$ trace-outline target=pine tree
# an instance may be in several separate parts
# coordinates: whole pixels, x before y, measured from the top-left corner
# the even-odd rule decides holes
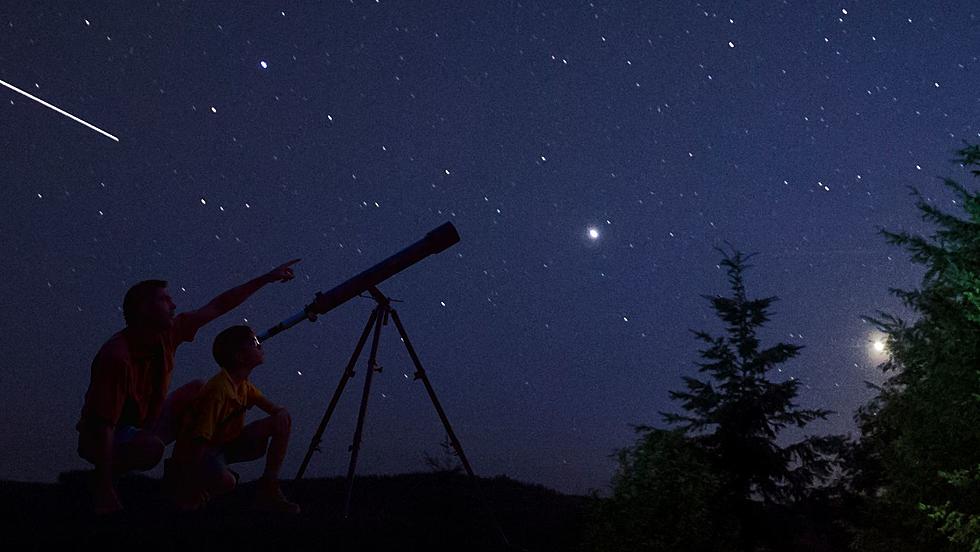
[[[756,331],[769,320],[769,306],[778,298],[749,299],[743,276],[748,258],[735,250],[731,254],[721,251],[732,294],[728,297],[706,297],[725,326],[724,334],[717,337],[703,331],[693,332],[706,346],[701,352],[700,372],[708,378],[684,377],[687,392],[670,392],[671,397],[680,401],[686,414],[662,414],[667,422],[678,426],[672,430],[640,427],[637,443],[618,452],[619,468],[613,481],[613,496],[599,503],[590,529],[590,542],[596,550],[755,550],[758,544],[776,545],[767,549],[783,549],[794,539],[793,524],[800,520],[789,507],[810,496],[813,485],[829,475],[844,441],[840,436],[811,437],[785,446],[778,442],[780,431],[791,426],[800,428],[831,413],[827,410],[800,408],[795,402],[801,384],[796,378],[773,382],[773,371],[799,354],[800,346],[782,343],[763,349]]]
[[[783,446],[777,442],[781,431],[790,426],[802,428],[813,420],[826,418],[832,412],[824,409],[804,409],[795,403],[801,381],[791,377],[782,381],[774,381],[772,371],[799,354],[801,346],[782,343],[763,349],[756,332],[769,320],[770,306],[778,297],[749,299],[745,288],[744,275],[749,257],[735,250],[731,254],[721,251],[724,257],[721,264],[727,271],[731,297],[706,296],[717,315],[726,325],[724,335],[714,336],[704,331],[694,331],[697,338],[708,346],[699,352],[705,361],[698,363],[699,372],[709,377],[704,380],[693,377],[683,377],[687,391],[670,393],[672,398],[680,401],[687,414],[662,413],[667,423],[676,424],[716,457],[729,476],[730,491],[735,499],[743,501],[758,497],[765,503],[782,503],[804,496],[811,485],[828,476],[834,461],[833,455],[842,442],[839,436],[808,437],[799,442]]]

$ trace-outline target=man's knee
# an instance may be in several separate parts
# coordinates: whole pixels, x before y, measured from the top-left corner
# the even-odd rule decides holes
[[[179,403],[183,403],[196,397],[206,383],[206,381],[202,379],[195,379],[183,385],[172,392],[172,397],[175,402]]]
[[[170,393],[164,403],[161,414],[152,429],[165,445],[174,441],[181,421],[187,409],[198,395],[205,384],[204,380],[197,379],[187,383]]]
[[[196,379],[187,383],[184,387],[188,387],[195,395],[204,387],[206,383],[206,379]]]
[[[95,453],[96,449],[94,436],[90,432],[84,431],[79,432],[79,438],[77,448],[78,455],[84,460],[94,465],[98,462]]]
[[[152,469],[161,461],[166,446],[159,438],[147,432],[142,432],[132,441],[120,447],[120,467],[126,471],[130,470],[145,471]]]
[[[237,485],[237,479],[231,471],[226,468],[221,471],[221,472],[211,483],[209,486],[209,491],[213,494],[217,495],[229,493],[235,489]]]
[[[179,416],[186,407],[199,395],[205,384],[205,380],[197,379],[189,382],[170,392],[166,400],[164,408],[172,411],[172,415]]]

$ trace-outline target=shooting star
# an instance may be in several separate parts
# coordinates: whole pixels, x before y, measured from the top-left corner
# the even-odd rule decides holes
[[[118,138],[87,122],[41,99],[34,96],[29,93],[18,88],[0,79],[0,84],[5,86],[67,117],[92,129],[117,142],[119,142]]]

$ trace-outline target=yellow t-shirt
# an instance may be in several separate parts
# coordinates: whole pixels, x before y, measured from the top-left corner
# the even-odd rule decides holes
[[[214,446],[221,446],[233,440],[240,435],[244,427],[245,411],[253,406],[263,394],[248,380],[237,383],[233,380],[226,370],[222,369],[207,382],[189,410],[188,422],[182,432],[185,438],[202,438]]]

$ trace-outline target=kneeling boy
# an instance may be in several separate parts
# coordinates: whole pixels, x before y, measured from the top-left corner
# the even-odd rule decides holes
[[[179,508],[187,510],[195,509],[202,505],[205,497],[230,492],[237,485],[237,475],[227,465],[266,457],[265,470],[258,484],[254,507],[259,510],[299,514],[300,507],[286,499],[279,488],[278,475],[286,452],[291,426],[289,413],[266,398],[248,379],[253,369],[263,363],[264,355],[260,343],[249,326],[233,326],[222,331],[215,339],[212,354],[222,369],[207,382],[189,409],[177,438],[173,456],[168,463],[165,477],[172,486],[175,500]],[[255,405],[270,416],[245,425],[245,411]]]

